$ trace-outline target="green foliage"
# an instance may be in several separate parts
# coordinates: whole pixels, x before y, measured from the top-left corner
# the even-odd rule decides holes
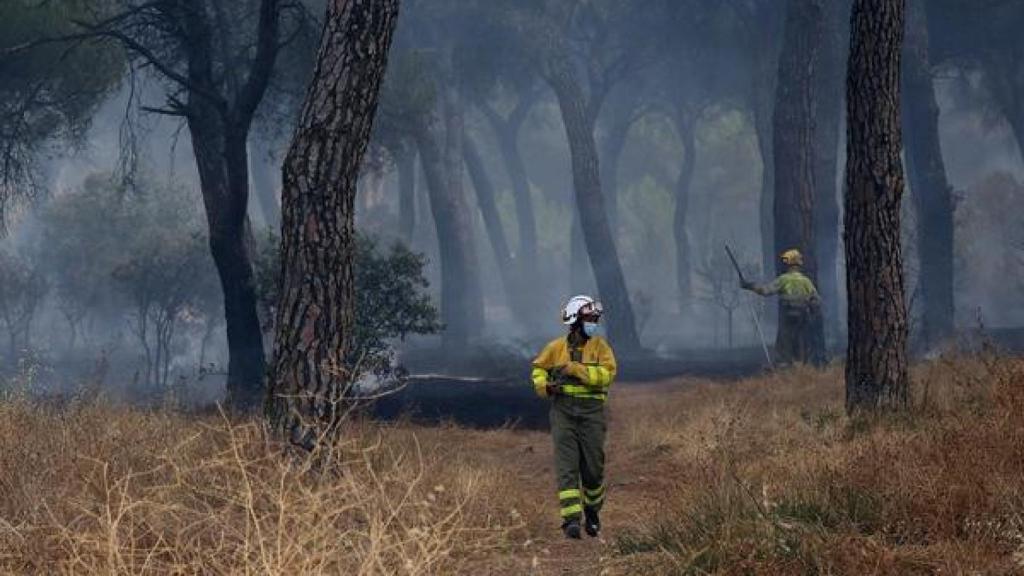
[[[82,332],[89,317],[112,320],[123,318],[126,310],[131,311],[129,325],[144,352],[147,383],[158,387],[167,385],[175,337],[183,327],[196,328],[203,332],[221,319],[221,296],[195,197],[180,189],[162,189],[140,182],[137,191],[129,193],[106,177],[98,176],[89,179],[81,190],[55,198],[41,214],[42,239],[38,261],[46,264],[48,275],[55,288],[58,305],[67,322],[71,348]]]
[[[374,238],[360,235],[356,242],[354,269],[355,277],[355,313],[354,342],[349,352],[348,364],[363,374],[371,374],[382,380],[401,379],[405,374],[396,364],[391,342],[413,334],[432,334],[441,330],[437,310],[426,293],[428,283],[423,274],[425,258],[397,242],[387,249],[382,249]],[[280,260],[279,241],[274,233],[269,232],[258,239],[255,262],[257,293],[261,317],[266,330],[272,330],[279,298]]]
[[[33,0],[6,0],[0,4],[0,151],[3,161],[0,165],[0,210],[8,199],[31,192],[34,159],[49,143],[77,140],[82,136],[95,109],[118,83],[124,70],[124,62],[119,52],[98,41],[40,42],[45,39],[55,39],[81,32],[73,22],[103,8],[103,3],[68,0],[52,2],[40,2]]]

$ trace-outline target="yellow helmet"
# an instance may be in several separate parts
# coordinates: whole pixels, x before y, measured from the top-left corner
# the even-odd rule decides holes
[[[781,254],[781,261],[787,266],[802,266],[804,262],[803,257],[799,250],[794,249],[790,249]]]

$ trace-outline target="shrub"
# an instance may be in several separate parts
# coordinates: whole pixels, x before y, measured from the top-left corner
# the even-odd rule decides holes
[[[370,374],[382,382],[395,383],[404,379],[404,371],[396,363],[392,342],[412,334],[431,334],[439,331],[438,312],[425,291],[429,284],[423,273],[425,258],[397,242],[387,249],[381,248],[376,239],[363,235],[357,236],[354,269],[356,287],[354,342],[347,360],[361,374]],[[269,232],[260,238],[256,253],[256,283],[261,318],[265,331],[272,331],[279,294],[280,263],[279,240],[274,233]]]

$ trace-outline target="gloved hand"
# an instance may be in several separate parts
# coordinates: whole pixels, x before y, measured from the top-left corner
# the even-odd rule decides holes
[[[548,370],[549,379],[554,382],[558,382],[565,379],[567,375],[566,371],[566,365],[560,365]]]
[[[578,380],[585,381],[588,376],[588,372],[586,366],[578,362],[571,362],[566,365],[563,371],[565,374]]]

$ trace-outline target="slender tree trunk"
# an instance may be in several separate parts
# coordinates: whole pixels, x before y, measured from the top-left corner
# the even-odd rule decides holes
[[[344,409],[339,405],[354,376],[352,359],[360,352],[351,349],[355,314],[353,258],[355,249],[354,204],[360,166],[368,144],[398,11],[398,0],[331,0],[328,4],[325,25],[311,87],[307,93],[298,128],[284,163],[281,303],[279,307],[273,367],[269,377],[267,411],[272,423],[295,444],[311,449],[323,440],[332,441]]]
[[[436,228],[440,254],[441,280],[441,312],[445,330],[443,334],[445,346],[454,349],[468,345],[477,333],[483,314],[482,296],[479,289],[478,270],[474,239],[471,233],[469,211],[464,198],[455,194],[456,190],[449,188],[443,157],[439,143],[437,120],[431,117],[422,119],[413,129],[424,173],[432,213]]]
[[[951,336],[954,328],[954,286],[953,282],[954,250],[954,207],[951,188],[947,180],[938,130],[939,110],[935,97],[929,54],[929,43],[926,6],[924,0],[907,0],[907,25],[904,52],[903,86],[906,92],[906,102],[903,119],[907,137],[905,141],[907,169],[918,217],[917,226],[918,252],[921,266],[919,282],[924,309],[922,340],[926,348]]]
[[[464,110],[460,91],[456,86],[448,85],[442,89],[441,108],[444,126],[443,137],[443,156],[444,174],[447,179],[447,193],[456,203],[457,210],[451,222],[457,228],[455,232],[463,245],[459,250],[463,256],[462,268],[458,275],[448,279],[457,283],[461,304],[457,306],[448,306],[445,315],[446,324],[455,315],[463,316],[457,323],[447,324],[449,328],[444,335],[445,346],[453,350],[461,350],[478,339],[484,320],[484,309],[476,237],[474,233],[474,219],[464,187],[465,177],[465,161],[463,146],[465,133]]]
[[[517,283],[519,267],[512,256],[496,203],[494,187],[487,172],[475,141],[468,132],[463,138],[463,150],[466,166],[476,194],[477,201],[493,251],[506,294],[507,301],[513,304],[514,316],[525,320],[524,314],[529,311],[523,307],[523,291]]]
[[[846,372],[846,404],[848,412],[879,409],[905,409],[908,402],[907,325],[900,229],[901,204],[904,187],[900,114],[900,73],[904,18],[904,0],[854,0],[847,86],[848,133],[844,230],[849,302],[849,339]]]
[[[537,227],[529,180],[525,165],[519,146],[519,137],[522,120],[515,119],[505,123],[493,118],[491,123],[496,135],[498,147],[510,179],[514,196],[519,237],[518,259],[523,268],[523,275],[527,278],[537,278],[538,251],[537,246]],[[521,116],[525,118],[525,113]]]
[[[265,367],[265,356],[257,311],[253,268],[247,241],[248,157],[244,132],[225,125],[220,114],[198,101],[192,105],[195,111],[188,119],[208,224],[210,248],[223,291],[229,356],[227,388],[227,405],[237,409],[249,409],[259,404]]]
[[[798,248],[804,256],[804,271],[815,283],[817,278],[815,201],[817,193],[815,173],[816,148],[815,127],[815,93],[819,51],[823,29],[822,0],[788,0],[782,52],[780,57],[775,109],[773,122],[775,170],[774,199],[774,253],[779,254],[791,248]],[[792,329],[792,324],[779,321],[777,342],[786,341],[785,330]],[[816,341],[821,343],[823,339],[820,315],[815,315],[818,320],[812,328],[817,332]],[[779,259],[776,270],[780,274],[785,272],[785,267]],[[815,357],[822,352],[816,349]]]
[[[816,230],[818,273],[818,286],[823,302],[823,318],[827,340],[836,345],[840,339],[840,316],[838,258],[840,234],[840,210],[838,188],[839,141],[842,122],[843,83],[846,59],[843,39],[848,37],[847,25],[843,23],[848,17],[849,6],[845,0],[824,3],[824,29],[822,35],[820,62],[818,67],[816,97],[817,136],[815,174],[818,192],[816,200]]]
[[[676,251],[676,275],[678,292],[682,305],[686,306],[693,299],[692,286],[692,253],[687,222],[689,213],[690,193],[696,162],[696,123],[682,111],[675,113],[676,130],[683,147],[683,156],[679,174],[675,186],[675,209],[673,223],[673,229]]]
[[[625,148],[630,130],[634,123],[634,109],[624,104],[617,109],[608,123],[606,131],[600,141],[601,148],[599,153],[601,172],[601,180],[607,205],[608,215],[613,232],[617,236],[620,225],[619,168],[621,156]]]
[[[568,62],[557,54],[551,61],[548,79],[556,94],[570,149],[576,203],[584,240],[601,298],[605,301],[609,332],[618,347],[626,351],[635,351],[640,349],[631,302],[605,206],[605,199],[601,190],[599,163],[594,135],[594,122],[581,89]]]
[[[414,148],[407,146],[403,144],[396,158],[398,173],[399,199],[399,235],[403,242],[411,245],[416,221],[416,209],[415,202],[417,169],[416,171],[417,156]]]

